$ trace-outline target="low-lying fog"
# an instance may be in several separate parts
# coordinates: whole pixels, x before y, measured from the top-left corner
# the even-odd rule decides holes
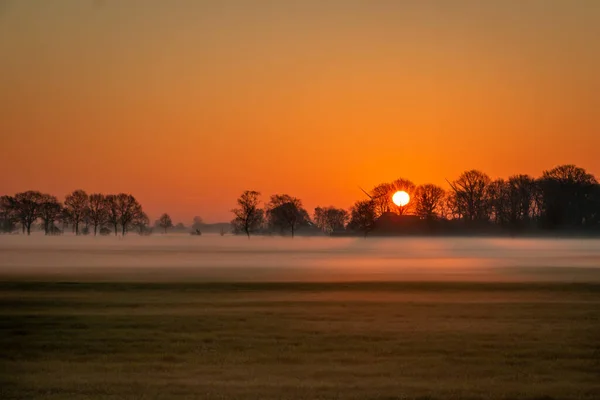
[[[0,279],[144,281],[153,280],[186,281],[371,281],[402,280],[533,281],[600,282],[600,239],[521,239],[497,238],[306,238],[253,237],[249,240],[244,237],[209,235],[197,236],[172,234],[143,237],[132,235],[124,237],[24,236],[0,236]]]

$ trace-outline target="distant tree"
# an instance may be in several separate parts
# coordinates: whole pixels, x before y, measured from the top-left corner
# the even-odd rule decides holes
[[[38,191],[27,191],[25,192],[17,193],[14,198],[14,207],[16,216],[22,225],[23,228],[29,236],[31,232],[31,227],[41,215],[41,206],[43,199],[43,195]]]
[[[490,201],[488,187],[491,182],[489,176],[477,170],[471,170],[465,172],[455,181],[450,184],[454,192],[454,200],[456,205],[456,209],[459,215],[468,222],[479,221],[488,221],[490,212]]]
[[[521,229],[526,226],[532,216],[533,210],[536,187],[534,179],[526,175],[510,176],[508,182],[503,179],[499,179],[490,183],[488,190],[492,211],[492,218],[497,224],[508,227],[512,230]]]
[[[118,217],[119,223],[121,227],[123,237],[127,233],[127,229],[134,220],[143,213],[142,207],[135,198],[135,197],[130,194],[121,193],[116,196],[116,200],[118,213]]]
[[[400,215],[410,214],[415,210],[415,206],[416,202],[413,199],[415,195],[416,186],[412,181],[405,179],[400,178],[396,180],[391,183],[392,188],[392,192],[389,198],[391,202],[393,211],[394,209],[396,213]],[[396,206],[391,199],[394,193],[400,191],[406,192],[409,196],[411,200],[406,205],[402,206]]]
[[[392,201],[392,197],[394,193],[394,189],[390,183],[383,183],[376,186],[370,191],[369,195],[373,202],[374,209],[375,213],[378,217],[388,212],[391,212],[393,203]]]
[[[414,202],[416,203],[416,213],[421,217],[429,220],[437,218],[442,214],[443,204],[446,195],[444,189],[438,186],[431,184],[426,184],[418,187],[415,192]]]
[[[510,187],[511,199],[511,218],[516,222],[524,224],[527,224],[534,215],[534,210],[535,200],[538,189],[535,179],[527,175],[520,174],[509,177],[508,183]]]
[[[301,200],[283,193],[282,195],[272,195],[270,201],[267,205],[267,218],[271,227],[279,230],[282,234],[288,229],[291,233],[293,239],[295,233],[301,226],[309,223],[309,219],[307,211],[302,206]]]
[[[543,175],[538,182],[542,198],[542,205],[543,223],[548,227],[564,226],[573,228],[588,225],[593,221],[594,209],[594,196],[598,183],[595,177],[584,169],[571,165],[562,165],[548,171],[544,171]]]
[[[510,210],[510,191],[509,186],[504,179],[498,179],[491,182],[488,186],[488,192],[491,209],[491,218],[496,224],[503,225],[508,225]]]
[[[161,215],[159,219],[159,226],[163,229],[165,234],[167,233],[167,229],[172,227],[173,225],[171,218],[167,213],[165,213]]]
[[[382,183],[373,188],[370,193],[371,200],[373,201],[376,215],[378,217],[387,212],[394,212],[400,215],[411,213],[414,209],[414,201],[410,201],[404,206],[398,206],[394,204],[392,198],[395,193],[399,191],[403,191],[407,193],[412,200],[415,194],[415,190],[416,188],[413,182],[406,179],[400,178],[388,183]]]
[[[232,222],[232,225],[234,232],[243,232],[249,239],[251,234],[257,231],[264,224],[264,210],[259,207],[259,202],[260,192],[245,190],[237,200],[238,207],[232,210],[235,216]]]
[[[146,213],[144,211],[136,213],[131,223],[132,226],[137,230],[140,235],[150,234],[151,230],[149,226],[150,221]]]
[[[446,191],[445,195],[441,202],[440,209],[440,217],[447,220],[454,220],[460,218],[456,201],[456,194],[452,191]]]
[[[350,222],[348,224],[348,228],[354,231],[363,232],[365,239],[369,232],[375,228],[375,223],[377,218],[375,210],[375,203],[371,200],[363,200],[355,203],[351,210]]]
[[[60,218],[62,211],[62,205],[58,201],[56,197],[48,194],[42,194],[40,201],[40,211],[39,215],[43,222],[44,231],[46,235],[55,233],[55,222]]]
[[[88,218],[93,227],[94,236],[98,235],[97,234],[98,228],[103,226],[107,222],[108,218],[107,205],[106,199],[104,195],[99,193],[94,193],[89,196]]]
[[[324,233],[329,234],[336,230],[343,230],[348,221],[349,217],[348,212],[343,209],[339,209],[331,206],[329,207],[316,207],[314,211],[313,218],[316,226]]]
[[[16,224],[19,220],[16,214],[15,199],[11,196],[0,196],[0,229],[2,232],[9,233],[14,231],[16,227]]]
[[[199,216],[195,216],[193,219],[192,226],[191,225],[192,230],[197,231],[195,230],[200,231],[203,227],[204,223],[203,219]]]
[[[106,221],[111,224],[114,229],[114,235],[117,236],[118,234],[118,228],[120,220],[120,214],[119,203],[117,199],[117,195],[110,194],[105,196],[105,201]]]
[[[595,184],[590,199],[590,203],[591,211],[589,215],[589,225],[598,229],[600,229],[600,184]]]
[[[66,196],[64,206],[67,213],[68,217],[73,225],[76,235],[79,235],[79,225],[84,219],[88,212],[89,202],[89,198],[86,192],[82,190],[77,190],[72,193]]]

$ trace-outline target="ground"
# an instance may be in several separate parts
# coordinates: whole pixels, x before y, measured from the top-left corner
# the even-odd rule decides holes
[[[57,282],[46,276],[38,281],[32,276],[14,281],[5,277],[0,286],[0,399],[437,399],[520,399],[535,400],[600,398],[600,283],[547,282],[543,283],[412,282],[280,283],[75,282]]]

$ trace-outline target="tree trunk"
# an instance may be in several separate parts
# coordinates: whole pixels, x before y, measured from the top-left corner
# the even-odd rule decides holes
[[[94,236],[98,235],[97,234],[97,224],[94,224]]]
[[[27,223],[27,233],[28,237],[30,235],[31,227],[31,223]]]
[[[126,230],[126,224],[123,224],[122,227],[122,236],[125,236]]]
[[[77,236],[79,235],[79,231],[78,228],[79,222],[77,222],[79,221],[75,222],[75,235]]]
[[[118,236],[118,224],[116,223],[115,222],[114,227],[115,236]]]

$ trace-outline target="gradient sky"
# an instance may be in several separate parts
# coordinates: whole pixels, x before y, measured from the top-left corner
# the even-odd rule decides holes
[[[209,221],[229,221],[236,197],[245,189],[261,190],[264,198],[273,193],[287,193],[302,198],[310,212],[317,205],[349,206],[362,195],[357,186],[367,187],[403,176],[419,183],[445,184],[466,169],[479,168],[494,178],[522,172],[534,175],[561,163],[575,163],[600,177],[600,1],[507,0],[489,1],[298,0],[212,0],[0,0],[0,195],[33,188],[60,196],[79,187],[89,192],[132,192],[142,203],[153,219],[165,211],[186,224],[197,214]]]

